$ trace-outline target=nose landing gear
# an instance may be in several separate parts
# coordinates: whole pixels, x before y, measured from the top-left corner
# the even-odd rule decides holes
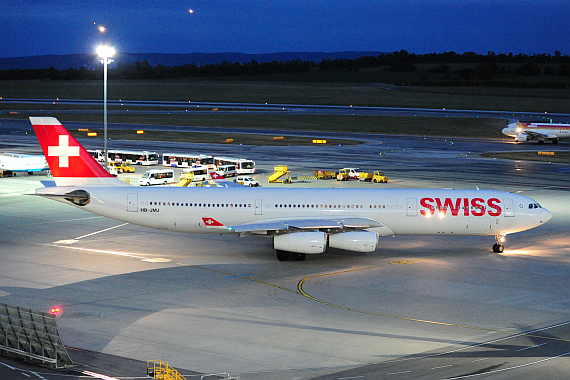
[[[505,239],[504,235],[497,235],[496,238],[497,241],[496,242],[493,246],[492,248],[494,253],[501,253],[504,251],[504,247],[502,243]]]

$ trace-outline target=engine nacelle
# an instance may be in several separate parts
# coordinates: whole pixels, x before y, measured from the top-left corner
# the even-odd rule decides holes
[[[329,247],[358,252],[370,252],[375,251],[378,243],[378,235],[376,232],[368,231],[357,231],[355,232],[347,232],[329,235]]]
[[[526,142],[532,140],[532,137],[528,135],[525,133],[521,133],[517,135],[516,140],[518,142]]]
[[[290,252],[310,254],[318,254],[323,253],[326,249],[326,233],[317,231],[315,232],[300,232],[274,236],[273,245],[275,250],[280,250]]]

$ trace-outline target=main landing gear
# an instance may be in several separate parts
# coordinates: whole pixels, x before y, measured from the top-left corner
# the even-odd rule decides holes
[[[493,252],[498,253],[502,253],[504,250],[504,246],[500,243],[504,242],[504,235],[497,235],[496,237],[497,241],[493,246]]]
[[[280,250],[276,250],[277,258],[280,261],[287,261],[290,256],[294,258],[297,261],[301,261],[305,260],[307,254],[303,253],[297,253]]]

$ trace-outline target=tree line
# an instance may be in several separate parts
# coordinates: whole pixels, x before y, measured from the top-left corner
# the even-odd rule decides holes
[[[396,52],[350,59],[324,59],[320,62],[298,60],[284,61],[260,62],[254,60],[245,63],[224,61],[220,63],[203,65],[189,64],[178,66],[150,65],[148,61],[129,63],[118,62],[109,68],[109,79],[165,79],[256,76],[275,74],[307,73],[312,71],[323,72],[345,71],[358,72],[363,69],[377,68],[389,72],[413,72],[418,71],[417,65],[430,64],[435,66],[423,70],[430,73],[443,74],[436,80],[424,78],[403,83],[392,84],[435,85],[487,85],[483,82],[516,77],[534,77],[542,75],[547,76],[570,77],[570,56],[562,55],[558,50],[553,54],[497,54],[489,51],[486,55],[469,52],[460,54],[455,52],[416,54],[402,50]],[[104,72],[101,67],[94,69],[85,68],[61,70],[51,67],[47,69],[22,69],[0,70],[0,80],[101,80]],[[570,88],[570,84],[557,82],[556,87]]]

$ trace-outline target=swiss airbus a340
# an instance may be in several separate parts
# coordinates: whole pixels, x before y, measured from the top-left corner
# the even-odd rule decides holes
[[[284,261],[291,257],[297,260],[304,260],[307,254],[322,254],[328,247],[359,252],[370,252],[376,250],[379,236],[406,235],[431,235],[444,236],[487,235],[496,237],[494,252],[503,252],[502,242],[505,235],[534,228],[548,221],[553,215],[531,198],[506,192],[478,190],[389,189],[339,189],[257,188],[226,186],[208,188],[166,187],[140,187],[127,184],[109,174],[69,133],[55,117],[29,117],[52,172],[55,184],[36,190],[36,194],[63,202],[102,216],[138,225],[177,232],[218,234],[257,235],[271,237],[279,260]]]

